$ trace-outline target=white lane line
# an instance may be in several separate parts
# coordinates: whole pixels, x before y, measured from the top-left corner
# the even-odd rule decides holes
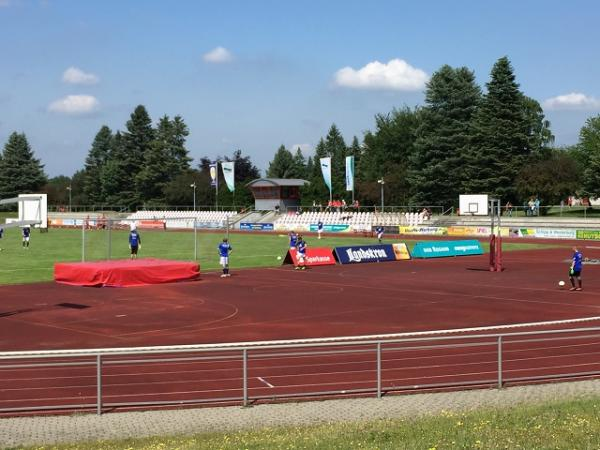
[[[270,388],[274,388],[275,386],[265,380],[261,377],[257,377],[257,379],[266,385]]]

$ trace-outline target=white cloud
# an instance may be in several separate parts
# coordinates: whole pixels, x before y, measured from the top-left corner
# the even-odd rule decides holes
[[[554,110],[587,110],[600,108],[600,100],[593,97],[589,97],[582,93],[577,93],[573,92],[568,94],[556,96],[548,99],[543,102],[543,107]]]
[[[99,103],[95,97],[88,95],[69,95],[51,103],[48,107],[48,111],[58,113],[73,115],[81,115],[91,113],[98,109]]]
[[[429,77],[423,70],[413,67],[405,61],[400,59],[392,59],[387,64],[376,61],[371,62],[357,70],[350,67],[345,67],[337,71],[334,77],[334,81],[336,85],[344,87],[360,89],[378,89],[389,90],[412,91],[423,89]]]
[[[78,68],[74,67],[68,67],[63,74],[62,78],[63,82],[71,84],[75,84],[90,85],[95,84],[99,82],[99,77],[96,75],[91,73],[87,73]]]
[[[223,47],[220,46],[203,55],[204,62],[215,63],[225,63],[229,62],[233,60],[233,56],[230,51]]]

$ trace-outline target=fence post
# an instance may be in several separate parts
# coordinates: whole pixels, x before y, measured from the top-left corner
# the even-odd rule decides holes
[[[99,353],[97,356],[97,415],[102,415],[102,358]]]
[[[197,261],[198,258],[197,253],[197,232],[196,219],[195,217],[193,221],[194,235],[194,261]]]
[[[381,362],[381,353],[382,351],[381,342],[378,342],[376,347],[377,355],[377,398],[382,398],[382,383]]]
[[[501,389],[503,385],[502,368],[502,336],[498,336],[497,346],[498,360],[498,389]]]
[[[248,406],[248,366],[247,368],[248,362],[248,358],[247,349],[243,349],[243,402],[243,406],[246,407]]]
[[[109,260],[111,259],[112,247],[111,249],[112,243],[111,231],[112,227],[112,219],[108,218],[106,223],[107,229],[107,237],[108,241],[107,248],[108,255],[107,259]]]
[[[85,262],[85,220],[83,220],[82,223],[82,262]]]

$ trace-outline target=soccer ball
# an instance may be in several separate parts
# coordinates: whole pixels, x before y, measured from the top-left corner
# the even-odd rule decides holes
[[[277,260],[281,260],[283,258],[281,256],[277,256]]]
[[[561,280],[562,281],[559,281],[558,285],[560,286],[558,287],[562,287],[561,288],[565,286],[565,282]]]

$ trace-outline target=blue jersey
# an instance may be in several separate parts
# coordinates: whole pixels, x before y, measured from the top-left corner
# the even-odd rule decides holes
[[[134,230],[130,232],[129,239],[129,243],[131,247],[137,247],[140,243],[141,245],[141,237],[137,231]]]
[[[318,231],[322,231],[323,229],[323,224],[320,220],[317,225]]]
[[[582,269],[582,263],[583,257],[581,252],[577,251],[575,251],[572,258],[572,269],[577,272],[581,271]]]
[[[377,229],[376,230],[377,234],[383,234],[384,230],[383,227],[379,226],[375,228]]]
[[[30,236],[30,228],[23,228],[22,230],[22,234],[24,238],[26,238]]]
[[[291,233],[290,236],[290,247],[296,247],[297,243],[297,241],[298,237],[296,233]]]
[[[306,251],[306,242],[302,240],[297,243],[297,252],[303,255],[305,255]]]
[[[218,247],[219,255],[222,257],[228,257],[232,249],[232,247],[229,243],[223,242],[221,243],[220,243]]]
[[[1,227],[0,228],[0,238],[4,237],[3,236],[4,229]]]

